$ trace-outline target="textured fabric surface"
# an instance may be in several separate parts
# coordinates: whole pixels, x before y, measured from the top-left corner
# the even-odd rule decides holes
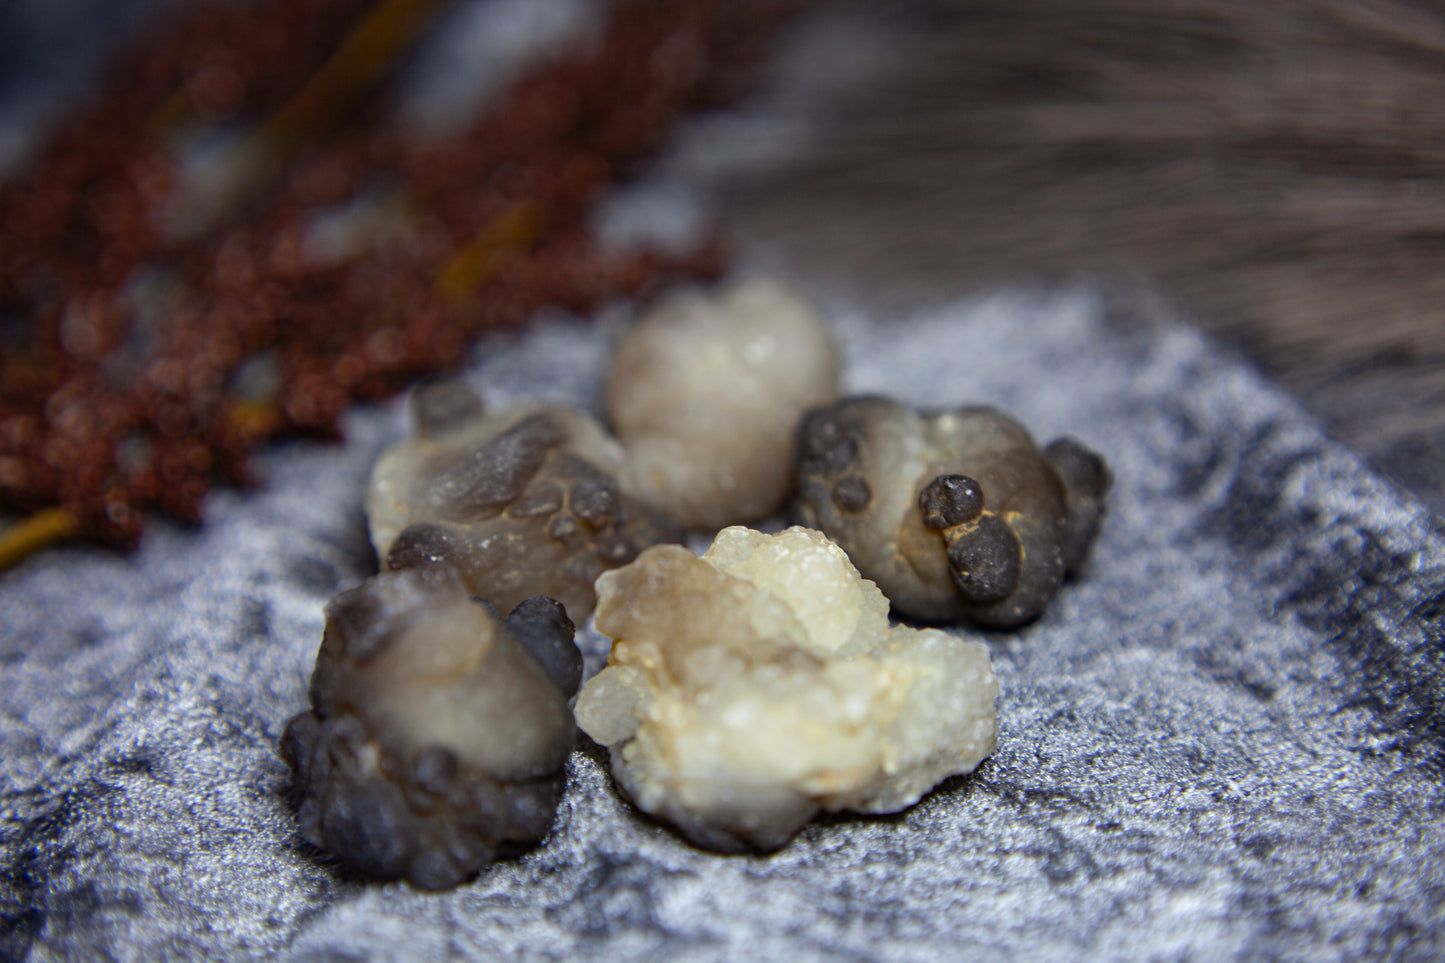
[[[302,707],[328,598],[373,570],[360,509],[369,462],[403,430],[399,406],[354,412],[343,445],[291,444],[264,453],[265,490],[214,496],[204,530],[155,526],[133,558],[81,548],[50,552],[0,577],[0,890],[4,919],[0,956],[38,960],[206,958],[307,960],[678,959],[906,960],[991,959],[1438,958],[1445,950],[1441,639],[1445,602],[1445,539],[1433,515],[1383,484],[1275,390],[1184,328],[1121,318],[1103,297],[1082,291],[1001,295],[885,319],[823,299],[847,350],[847,386],[933,406],[985,400],[1013,410],[1043,439],[1072,432],[1107,455],[1119,479],[1093,567],[1033,626],[985,636],[1001,681],[999,753],[972,776],[950,780],[908,812],[885,818],[829,817],[771,857],[723,857],[700,851],[619,800],[596,746],[577,750],[553,834],[540,848],[440,895],[350,879],[300,840],[282,794],[288,775],[274,748],[286,719]],[[494,402],[537,392],[594,406],[611,325],[553,319],[523,337],[484,344],[471,375]],[[601,639],[584,634],[591,672],[603,657]]]

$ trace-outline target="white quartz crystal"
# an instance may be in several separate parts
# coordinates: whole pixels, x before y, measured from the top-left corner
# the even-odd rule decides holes
[[[700,845],[724,851],[780,847],[820,809],[883,813],[907,808],[946,776],[970,772],[995,749],[997,681],[984,645],[940,630],[889,626],[887,600],[823,534],[796,526],[774,536],[734,526],[722,531],[702,558],[677,545],[654,545],[630,564],[598,578],[596,626],[615,640],[607,667],[584,686],[575,709],[580,728],[609,749],[615,776],[640,809],[671,822]]]
[[[678,292],[664,299],[623,336],[615,352],[607,387],[608,413],[617,436],[626,447],[638,487],[651,492],[657,505],[688,527],[716,529],[724,525],[758,520],[779,511],[791,490],[797,426],[807,408],[830,403],[837,395],[839,358],[825,322],[796,292],[776,282],[752,281],[711,296],[695,291]]]

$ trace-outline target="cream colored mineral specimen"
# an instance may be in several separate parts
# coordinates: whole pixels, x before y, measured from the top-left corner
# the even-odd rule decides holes
[[[651,491],[654,502],[688,527],[710,529],[764,518],[781,509],[792,487],[796,427],[806,409],[832,401],[838,390],[838,355],[824,320],[797,294],[776,282],[756,281],[735,286],[714,297],[694,291],[677,293],[661,301],[624,336],[615,352],[607,387],[608,414],[616,434],[627,450],[640,488]]]
[[[480,399],[460,383],[443,381],[424,386],[413,394],[414,433],[384,453],[374,468],[366,505],[371,537],[384,571],[445,563],[455,568],[471,591],[506,611],[530,596],[547,596],[562,602],[574,623],[586,620],[594,604],[593,583],[599,573],[631,561],[644,546],[681,539],[682,531],[674,521],[634,497],[626,486],[626,457],[620,446],[590,416],[559,404],[537,405],[492,415],[483,412]]]
[[[735,526],[724,530],[702,558],[677,545],[656,546],[598,580],[597,629],[615,639],[607,667],[585,685],[575,708],[580,727],[609,750],[615,778],[640,809],[671,822],[699,845],[722,851],[777,848],[820,810],[883,813],[904,809],[949,775],[970,772],[995,749],[997,684],[985,646],[936,629],[889,627],[887,602],[874,584],[862,578],[840,549],[820,533],[797,526],[774,536]]]

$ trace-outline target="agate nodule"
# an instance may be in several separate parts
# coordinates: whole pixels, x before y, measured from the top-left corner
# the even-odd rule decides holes
[[[672,519],[637,499],[626,486],[626,458],[620,446],[587,414],[558,404],[538,405],[494,415],[484,414],[480,400],[458,382],[438,382],[421,388],[412,396],[413,434],[384,453],[373,470],[366,508],[372,540],[384,571],[443,563],[453,566],[471,591],[506,610],[535,595],[560,600],[573,622],[585,621],[595,602],[593,584],[599,573],[632,560],[641,549],[657,542],[681,540],[682,531]]]
[[[1069,574],[1078,573],[1086,563],[1101,524],[1112,477],[1104,460],[1074,439],[1060,439],[1040,451],[1021,424],[996,409],[977,407],[924,415],[882,397],[857,397],[808,413],[799,433],[797,516],[837,541],[865,576],[878,584],[898,614],[924,620],[972,620],[988,625],[1015,626],[1039,615]]]
[[[441,889],[465,880],[497,856],[511,854],[537,842],[549,829],[563,785],[563,767],[576,732],[567,702],[581,667],[570,624],[556,602],[540,598],[523,603],[506,619],[471,597],[451,568],[438,566],[376,576],[328,604],[326,627],[310,689],[312,708],[290,720],[282,740],[282,754],[293,770],[301,835],[364,877],[407,880],[424,889]]]

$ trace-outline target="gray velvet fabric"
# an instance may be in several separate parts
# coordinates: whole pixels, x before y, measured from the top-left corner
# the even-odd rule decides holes
[[[360,508],[369,462],[402,429],[399,406],[353,412],[343,445],[288,444],[264,452],[265,490],[215,495],[201,531],[156,525],[133,558],[80,548],[49,552],[0,577],[1,957],[20,959],[544,960],[581,959],[1433,959],[1445,952],[1445,833],[1441,833],[1442,618],[1445,614],[1445,539],[1429,512],[1379,481],[1274,389],[1182,327],[1131,321],[1090,290],[996,295],[889,319],[822,297],[846,347],[849,387],[933,405],[986,401],[1012,409],[1044,439],[1071,432],[1108,455],[1119,480],[1093,567],[1033,626],[986,636],[1001,684],[999,753],[972,776],[950,780],[908,812],[886,818],[826,818],[771,857],[723,857],[700,851],[619,800],[595,745],[578,749],[552,836],[538,849],[441,895],[348,879],[297,837],[275,744],[288,717],[302,707],[327,599],[373,570]],[[520,338],[485,343],[471,375],[494,402],[539,392],[593,405],[611,326],[553,319]],[[595,672],[603,643],[589,631],[583,639]]]

